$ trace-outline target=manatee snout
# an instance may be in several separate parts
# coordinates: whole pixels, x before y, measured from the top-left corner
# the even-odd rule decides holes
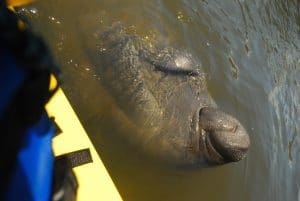
[[[203,132],[202,143],[205,150],[205,154],[207,159],[212,163],[219,164],[238,161],[244,158],[250,145],[250,140],[248,134],[239,121],[233,117],[218,109],[210,107],[205,107],[200,110],[199,115],[199,125]]]

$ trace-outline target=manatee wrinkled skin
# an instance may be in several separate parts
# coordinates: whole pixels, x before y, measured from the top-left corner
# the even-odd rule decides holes
[[[121,109],[138,131],[130,134],[129,139],[150,155],[180,165],[201,167],[239,161],[245,157],[250,144],[249,136],[238,120],[218,109],[207,91],[205,76],[200,70],[200,66],[187,51],[168,47],[162,47],[158,44],[147,42],[136,35],[127,31],[121,24],[116,24],[107,29],[93,34],[95,43],[89,45],[90,52],[89,56],[96,66],[96,71],[100,75],[102,84],[109,92]]]

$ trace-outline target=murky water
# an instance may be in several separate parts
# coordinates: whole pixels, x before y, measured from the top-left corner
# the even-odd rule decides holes
[[[48,41],[65,74],[65,82],[63,87],[95,145],[121,195],[125,201],[163,201],[167,200],[190,201],[198,200],[211,201],[258,201],[293,201],[300,200],[300,37],[300,27],[299,1],[293,0],[230,0],[226,1],[220,0],[164,0],[137,0],[81,1],[61,1],[53,0],[37,2],[20,12],[29,15],[34,29],[40,32]],[[154,39],[160,36],[175,46],[187,49],[197,56],[209,78],[208,83],[209,89],[221,109],[236,116],[247,129],[251,137],[252,145],[247,158],[239,163],[214,168],[198,170],[183,170],[165,166],[146,159],[135,148],[128,145],[125,140],[116,133],[126,132],[126,125],[120,124],[120,118],[112,122],[111,118],[120,115],[113,101],[99,83],[100,76],[91,72],[92,65],[85,55],[84,42],[78,32],[87,31],[85,24],[112,23],[121,20],[143,37]]]

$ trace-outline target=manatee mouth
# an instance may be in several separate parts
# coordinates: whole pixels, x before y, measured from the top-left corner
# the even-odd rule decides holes
[[[209,162],[213,164],[222,164],[232,162],[236,162],[242,160],[246,155],[248,149],[250,145],[250,140],[248,135],[246,131],[240,123],[240,122],[233,117],[215,108],[205,107],[200,109],[198,122],[199,124],[200,137],[199,144],[200,150],[203,150],[205,158]]]
[[[226,163],[226,161],[224,157],[223,157],[221,153],[219,153],[215,147],[217,147],[212,142],[210,138],[210,135],[205,131],[203,130],[201,131],[205,133],[204,139],[204,143],[205,153],[206,158],[209,162],[214,163],[221,164]]]

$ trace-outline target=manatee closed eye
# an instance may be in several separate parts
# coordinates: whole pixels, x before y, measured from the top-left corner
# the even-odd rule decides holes
[[[180,51],[176,49],[172,48],[163,48],[163,49],[155,53],[149,54],[143,52],[142,54],[141,54],[144,59],[152,64],[156,69],[166,73],[175,74],[197,75],[199,73],[198,70],[200,66],[199,64],[197,65],[190,54],[184,50]]]
[[[88,55],[96,67],[95,71],[100,74],[102,84],[110,94],[135,128],[137,132],[125,132],[129,141],[140,147],[145,153],[155,158],[179,165],[203,167],[209,165],[223,164],[238,161],[244,158],[250,145],[249,136],[238,120],[216,108],[214,101],[207,90],[205,77],[200,72],[200,64],[186,51],[176,49],[172,47],[158,47],[158,44],[149,45],[136,35],[127,32],[122,25],[118,24],[112,26],[106,30],[85,37],[94,37],[94,43],[89,43],[89,51]]]

